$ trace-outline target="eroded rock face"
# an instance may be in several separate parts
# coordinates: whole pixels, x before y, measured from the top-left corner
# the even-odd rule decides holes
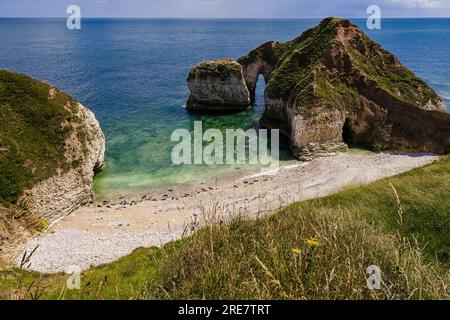
[[[0,181],[4,184],[0,191],[0,203],[8,206],[14,211],[17,218],[28,215],[50,222],[69,214],[80,206],[92,201],[93,195],[92,184],[94,173],[104,169],[105,137],[93,113],[69,96],[45,83],[37,81],[23,75],[0,70],[0,116],[2,123],[0,127],[0,146],[3,150],[0,154]]]
[[[237,62],[242,65],[243,69],[244,78],[249,91],[250,91],[251,101],[254,102],[257,83],[259,75],[262,74],[264,77],[266,84],[269,80],[273,71],[276,67],[277,62],[274,58],[275,54],[274,50],[278,43],[271,41],[265,43],[259,47],[250,52],[249,55],[240,58]]]
[[[398,59],[369,38],[356,26],[349,21],[336,18],[327,18],[317,26],[308,30],[296,39],[285,43],[267,42],[239,59],[250,95],[254,99],[256,84],[259,75],[263,74],[267,84],[265,92],[265,111],[261,120],[262,126],[278,129],[288,137],[294,155],[300,159],[309,159],[319,156],[330,155],[347,150],[347,144],[361,145],[379,150],[388,149],[431,152],[443,154],[450,153],[450,115],[445,112],[445,106],[439,97],[428,85],[400,63]]]
[[[250,105],[250,94],[245,83],[242,66],[234,60],[218,60],[204,62],[192,69],[188,78],[188,84],[191,94],[186,108],[190,111],[241,111],[247,109]]]
[[[81,120],[77,125],[82,126],[86,136],[82,137],[74,130],[66,140],[65,153],[65,157],[66,163],[72,163],[75,161],[77,165],[64,170],[57,170],[56,174],[25,191],[18,201],[19,206],[23,207],[33,214],[47,221],[52,221],[68,215],[81,206],[87,204],[93,200],[93,194],[92,183],[95,173],[104,170],[105,138],[99,123],[91,111],[79,103],[76,103],[76,108],[73,114]],[[65,125],[72,125],[68,123]]]

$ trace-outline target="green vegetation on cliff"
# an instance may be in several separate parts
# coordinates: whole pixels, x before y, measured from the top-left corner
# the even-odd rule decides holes
[[[271,78],[268,84],[268,95],[273,96],[280,97],[287,100],[293,95],[302,96],[306,96],[312,90],[312,86],[314,82],[313,73],[326,51],[330,49],[330,45],[335,37],[335,21],[333,20],[326,24],[317,26],[311,29],[298,38],[286,43],[278,44],[274,50],[277,60],[276,69]]]
[[[376,83],[384,90],[401,101],[415,105],[417,104],[426,105],[430,100],[436,100],[436,94],[423,80],[419,78],[411,71],[403,66],[397,58],[392,54],[383,49],[375,42],[370,39],[364,34],[363,39],[366,44],[363,52],[351,47],[347,47],[348,51],[357,67],[364,72],[368,79]]]
[[[254,61],[259,58],[272,65],[274,70],[267,85],[267,96],[274,99],[282,99],[290,102],[290,106],[295,106],[304,114],[315,105],[328,105],[332,108],[349,109],[353,110],[359,106],[360,102],[357,98],[361,77],[368,83],[378,87],[399,100],[414,105],[425,105],[431,100],[435,102],[437,96],[429,86],[412,72],[400,64],[397,58],[366,36],[362,31],[347,20],[336,18],[329,18],[324,20],[316,27],[310,29],[294,40],[284,43],[267,43],[254,50],[247,56],[240,58],[239,62],[245,65]]]
[[[0,298],[104,299],[328,299],[448,299],[450,280],[450,201],[450,159],[447,157],[433,164],[365,186],[357,186],[328,197],[295,204],[270,216],[252,220],[237,218],[229,223],[208,227],[183,240],[168,244],[162,248],[140,249],[116,262],[88,270],[82,274],[82,290],[65,290],[67,275],[43,275],[16,270],[0,271]],[[367,268],[370,264],[381,267],[383,282],[381,290],[368,290],[366,286]]]
[[[24,189],[29,188],[37,183],[54,175],[58,169],[64,170],[65,166],[64,161],[65,142],[74,128],[67,124],[82,121],[71,112],[76,106],[76,101],[69,96],[53,88],[47,84],[16,73],[0,70],[0,204],[8,206],[15,203]]]
[[[241,78],[242,68],[236,61],[232,60],[213,60],[211,61],[206,61],[201,63],[194,68],[193,68],[188,77],[188,81],[189,80],[196,78],[204,79],[209,77],[216,78],[221,78],[226,80],[232,77],[233,75],[239,78]]]

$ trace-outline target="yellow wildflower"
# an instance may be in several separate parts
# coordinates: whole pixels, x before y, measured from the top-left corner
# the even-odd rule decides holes
[[[297,248],[293,248],[292,251],[294,254],[299,255],[301,253],[301,249]]]
[[[320,244],[316,239],[312,238],[308,239],[305,242],[311,247],[319,247],[320,245]]]

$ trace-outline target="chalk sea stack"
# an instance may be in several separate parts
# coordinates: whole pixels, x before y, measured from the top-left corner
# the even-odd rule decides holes
[[[208,61],[201,63],[191,70],[188,79],[188,85],[191,92],[191,95],[187,104],[187,109],[191,111],[215,111],[224,112],[241,111],[249,108],[251,103],[250,94],[245,82],[242,66],[238,62],[231,60],[216,60],[214,61]]]
[[[257,78],[262,74],[266,80],[265,99],[265,111],[260,123],[265,127],[279,130],[289,138],[291,149],[297,158],[307,160],[315,157],[329,155],[346,150],[349,144],[365,146],[379,150],[388,149],[430,152],[442,154],[450,153],[450,115],[445,112],[445,106],[437,94],[422,80],[401,64],[397,58],[365,35],[363,31],[346,19],[328,18],[295,39],[285,43],[267,42],[236,61],[242,66],[242,71],[251,100],[254,100]],[[224,76],[216,84],[213,91],[234,92],[229,88],[217,88],[221,84],[225,87],[232,81]],[[206,87],[202,93],[203,101],[207,102],[208,92]]]
[[[80,206],[89,202],[93,195],[92,182],[95,172],[104,169],[105,138],[98,122],[93,113],[83,106],[70,96],[47,84],[16,73],[0,70],[0,206],[17,216],[31,215],[47,222],[53,221],[70,213]]]

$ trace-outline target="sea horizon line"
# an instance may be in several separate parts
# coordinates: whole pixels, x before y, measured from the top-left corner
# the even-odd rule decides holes
[[[322,16],[320,17],[256,17],[252,18],[236,17],[207,17],[209,18],[201,17],[85,17],[82,19],[111,20],[111,19],[118,20],[311,20],[324,19],[333,16]],[[67,19],[67,16],[59,16],[37,17],[26,17],[22,16],[12,17],[0,16],[0,19]],[[397,17],[393,16],[391,17],[385,17],[382,19],[420,19],[424,20],[429,19],[450,19],[450,17],[439,16],[433,17],[419,17],[415,16]],[[347,17],[335,16],[344,19],[366,19],[368,18],[363,16],[353,17]]]

